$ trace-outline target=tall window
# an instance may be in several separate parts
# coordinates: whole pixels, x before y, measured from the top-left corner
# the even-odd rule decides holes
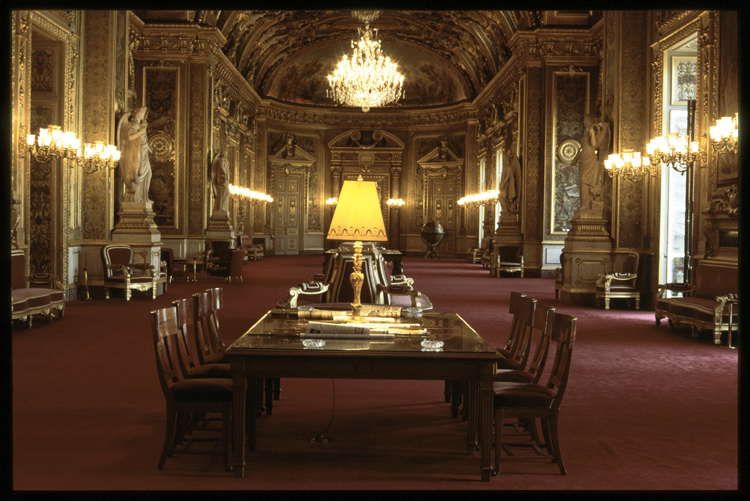
[[[677,282],[685,282],[684,270],[686,250],[686,246],[691,244],[685,240],[686,224],[686,208],[687,176],[672,169],[664,164],[662,169],[660,265],[659,269],[660,283]],[[697,37],[688,39],[665,52],[664,62],[663,117],[663,129],[660,134],[677,133],[683,136],[687,136],[687,101],[696,97],[697,83]]]

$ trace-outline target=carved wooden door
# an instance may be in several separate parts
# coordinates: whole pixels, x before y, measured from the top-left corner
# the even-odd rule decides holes
[[[457,179],[455,175],[450,175],[445,177],[439,176],[430,178],[428,198],[429,202],[429,213],[426,221],[439,221],[446,233],[438,249],[439,254],[443,257],[455,257],[456,253],[456,235]]]
[[[304,212],[301,205],[303,176],[297,175],[286,175],[282,173],[276,175],[274,202],[275,206],[274,222],[275,250],[275,255],[299,255],[300,229]]]

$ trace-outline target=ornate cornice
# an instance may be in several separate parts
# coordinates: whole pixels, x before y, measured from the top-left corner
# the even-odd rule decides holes
[[[280,102],[265,100],[258,111],[258,115],[279,122],[294,124],[306,124],[330,127],[337,127],[341,126],[364,129],[387,129],[391,130],[416,126],[444,125],[464,125],[467,120],[474,118],[475,112],[472,106],[466,103],[439,108],[412,110],[399,109],[394,112],[387,111],[363,113],[359,110],[345,111],[338,108],[330,108],[288,105]]]
[[[142,29],[140,42],[135,54],[141,58],[157,56],[163,58],[186,57],[215,59],[220,51],[222,46],[226,43],[226,39],[217,28],[205,27],[193,24],[182,25],[164,24],[145,24]]]

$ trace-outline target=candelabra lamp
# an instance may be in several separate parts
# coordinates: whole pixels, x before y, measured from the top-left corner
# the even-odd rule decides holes
[[[654,139],[647,145],[647,149],[649,160],[652,164],[658,165],[662,163],[666,164],[676,171],[684,174],[692,163],[698,158],[699,152],[699,143],[696,141],[689,142],[687,137],[672,132],[665,137],[658,137]]]
[[[627,179],[631,181],[639,181],[645,177],[650,175],[655,177],[657,164],[652,164],[648,156],[641,156],[641,153],[626,149],[621,153],[611,154],[604,162],[606,171],[610,177],[615,178]]]
[[[121,153],[114,145],[105,145],[102,141],[98,141],[93,144],[86,143],[82,155],[77,156],[77,160],[85,172],[90,173],[94,173],[100,170],[114,169],[119,161]]]
[[[27,135],[27,139],[28,149],[31,155],[40,163],[46,163],[58,158],[65,159],[76,159],[80,154],[81,140],[76,137],[74,132],[62,131],[60,127],[54,125],[47,128],[40,128],[38,136],[31,134]]]
[[[499,194],[499,190],[489,190],[476,194],[468,195],[458,200],[457,205],[469,207],[479,207],[483,205],[491,206],[497,203]]]
[[[353,270],[350,276],[350,281],[353,289],[352,312],[351,320],[362,321],[360,300],[363,281],[362,264],[363,258],[362,251],[363,245],[362,241],[387,242],[387,237],[379,199],[375,182],[363,181],[361,175],[357,181],[348,180],[344,181],[338,201],[331,223],[327,238],[336,241],[354,241]]]
[[[738,113],[734,118],[728,117],[723,117],[717,120],[716,125],[709,127],[710,134],[714,151],[720,154],[724,154],[737,151],[738,147]]]

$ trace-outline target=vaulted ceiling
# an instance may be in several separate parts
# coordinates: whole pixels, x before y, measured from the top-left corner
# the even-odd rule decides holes
[[[499,71],[511,56],[507,43],[517,31],[538,29],[546,26],[590,28],[601,14],[590,11],[428,11],[385,10],[371,23],[371,27],[377,29],[384,53],[397,62],[405,77],[405,95],[396,106],[429,106],[455,103],[474,99]],[[185,21],[218,27],[228,40],[222,50],[261,97],[302,104],[323,105],[335,104],[327,97],[328,82],[326,78],[344,54],[351,54],[351,42],[364,24],[353,16],[351,11],[312,10],[276,11],[225,10],[221,11],[135,11],[146,22]]]

